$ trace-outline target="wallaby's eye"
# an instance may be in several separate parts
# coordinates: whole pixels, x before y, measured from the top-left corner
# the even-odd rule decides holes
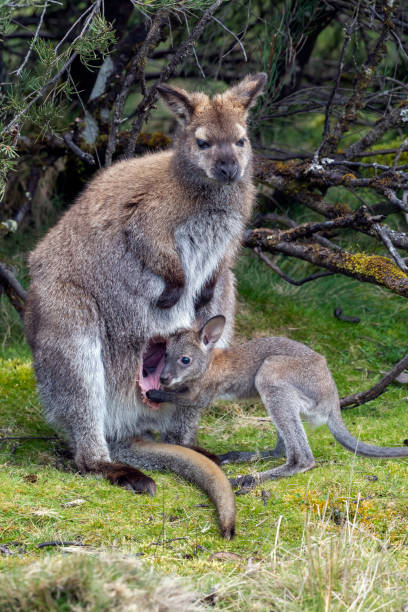
[[[208,142],[204,140],[200,139],[196,139],[197,144],[200,149],[206,149],[211,147],[211,144]]]
[[[180,358],[180,362],[184,365],[189,365],[191,363],[191,359],[188,357],[186,356],[184,356]]]
[[[242,147],[244,146],[245,142],[245,138],[240,138],[242,139],[239,139],[236,143],[237,146]]]

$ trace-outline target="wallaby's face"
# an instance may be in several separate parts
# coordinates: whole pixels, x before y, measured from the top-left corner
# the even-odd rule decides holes
[[[165,361],[164,367],[161,373],[160,380],[162,387],[169,389],[179,389],[201,378],[208,368],[211,360],[211,355],[215,345],[222,333],[225,323],[225,318],[219,315],[210,319],[199,332],[192,330],[181,331],[170,338],[167,342]]]
[[[178,150],[197,173],[197,177],[219,183],[232,183],[242,180],[251,158],[251,147],[247,132],[246,122],[248,110],[262,90],[266,80],[265,74],[260,74],[246,77],[241,83],[229,89],[223,94],[218,94],[211,99],[207,95],[200,93],[189,93],[184,90],[162,86],[158,89],[161,95],[177,116],[182,126],[178,139]]]

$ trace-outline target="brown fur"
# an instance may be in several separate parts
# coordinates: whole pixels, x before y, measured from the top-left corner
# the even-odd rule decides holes
[[[111,462],[110,443],[125,446],[128,439],[157,429],[165,435],[172,425],[144,404],[134,372],[139,370],[145,348],[153,338],[170,336],[181,325],[198,324],[221,310],[226,316],[228,325],[219,344],[226,346],[232,336],[234,305],[234,280],[230,267],[238,248],[244,225],[251,211],[254,199],[250,143],[246,135],[246,114],[266,82],[266,74],[247,77],[238,85],[212,100],[203,93],[193,93],[161,86],[161,95],[178,116],[182,125],[172,150],[123,161],[97,174],[75,203],[41,241],[29,258],[31,280],[25,312],[26,335],[32,349],[38,386],[47,419],[66,433],[73,447],[76,462],[81,471],[100,471],[131,486],[138,474],[105,467]],[[200,128],[211,141],[203,150],[198,135]],[[131,455],[127,453],[127,463],[138,467]]]

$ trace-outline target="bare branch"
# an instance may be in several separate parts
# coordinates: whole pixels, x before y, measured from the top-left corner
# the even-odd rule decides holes
[[[91,165],[95,165],[95,161],[94,157],[90,154],[81,150],[73,141],[73,132],[71,131],[64,134],[63,139],[68,148],[72,151],[82,160]]]
[[[384,227],[378,223],[373,225],[373,228],[377,233],[380,237],[386,247],[392,258],[401,270],[406,274],[408,273],[408,268],[401,256],[398,253],[392,242],[391,238],[388,233],[386,227]]]
[[[324,277],[329,276],[334,274],[334,272],[328,271],[317,272],[299,280],[294,279],[285,273],[273,262],[265,255],[262,252],[259,248],[255,248],[254,251],[262,261],[268,265],[272,270],[287,282],[295,286],[301,286],[306,283]]]
[[[154,19],[143,43],[134,57],[128,70],[121,89],[116,98],[114,105],[113,113],[105,156],[105,166],[110,166],[112,162],[112,158],[116,147],[119,128],[121,122],[124,105],[130,89],[137,75],[144,71],[144,64],[145,58],[153,45],[158,42],[162,26],[167,22],[169,10],[159,10]]]
[[[352,253],[342,249],[334,251],[317,243],[294,242],[280,241],[281,231],[261,228],[247,231],[244,240],[244,245],[252,249],[256,248],[273,253],[280,253],[302,259],[316,266],[324,268],[336,273],[340,273],[363,282],[367,282],[382,286],[403,297],[408,297],[408,277],[390,259],[377,255],[368,255],[364,253]]]
[[[0,262],[0,287],[4,287],[3,288],[10,301],[17,311],[21,318],[23,318],[24,306],[27,294],[26,292],[11,272]]]
[[[28,61],[31,54],[40,32],[43,22],[46,11],[47,10],[48,0],[45,0],[44,6],[33,38],[32,39],[30,46],[26,55],[23,62],[16,72],[17,76],[21,78],[21,74],[25,66]]]
[[[200,37],[206,25],[215,12],[225,0],[217,0],[207,9],[206,9],[188,37],[179,47],[170,61],[163,69],[157,81],[150,89],[139,104],[136,110],[137,119],[133,123],[126,151],[126,156],[131,157],[134,153],[137,139],[144,121],[146,120],[157,99],[157,86],[166,81],[172,76],[178,66],[184,62],[187,56],[191,53],[193,45]]]
[[[354,407],[368,402],[380,396],[386,389],[408,366],[408,353],[396,364],[393,367],[379,382],[366,391],[355,393],[340,399],[340,405],[342,409]]]

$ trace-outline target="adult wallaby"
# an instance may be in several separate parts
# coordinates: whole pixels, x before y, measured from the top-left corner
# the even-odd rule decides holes
[[[260,396],[278,432],[278,444],[274,450],[258,453],[232,452],[218,456],[222,463],[251,460],[258,458],[278,457],[285,454],[287,459],[285,464],[267,471],[233,479],[232,484],[247,488],[267,480],[288,476],[312,469],[316,465],[301,420],[301,414],[317,426],[326,422],[335,439],[352,452],[363,456],[384,458],[408,457],[408,447],[378,447],[357,440],[347,429],[342,419],[337,389],[324,357],[303,344],[283,337],[259,338],[231,348],[215,348],[224,328],[225,320],[224,316],[214,316],[199,330],[182,330],[168,340],[166,357],[160,375],[163,390],[148,390],[148,398],[158,403],[170,403],[170,409],[179,411],[181,423],[183,412],[195,412],[197,417],[216,398],[244,398]]]
[[[266,76],[262,73],[246,78],[237,85],[210,99],[207,95],[164,86],[159,87],[159,93],[178,118],[180,127],[173,149],[121,162],[97,174],[75,203],[41,241],[29,258],[31,280],[25,312],[26,335],[32,349],[38,386],[47,419],[66,433],[73,447],[75,460],[80,470],[103,473],[111,482],[128,485],[136,491],[154,492],[154,482],[138,470],[117,462],[122,447],[132,465],[157,466],[150,452],[151,464],[137,453],[133,462],[126,441],[155,429],[165,430],[166,425],[160,413],[143,400],[143,393],[158,378],[157,369],[164,357],[167,337],[179,328],[220,312],[226,314],[227,324],[219,345],[227,345],[232,334],[234,310],[234,279],[229,267],[238,248],[243,229],[253,206],[254,190],[252,179],[251,148],[246,129],[247,112],[265,85]],[[168,447],[166,453],[175,455],[171,468],[178,472],[177,452]],[[136,381],[134,373],[140,369],[142,375]],[[111,456],[110,443],[116,454]]]

